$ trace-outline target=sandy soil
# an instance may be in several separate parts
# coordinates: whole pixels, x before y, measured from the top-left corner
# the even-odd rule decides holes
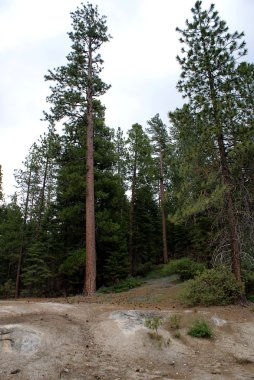
[[[98,380],[144,380],[195,379],[205,380],[238,379],[254,379],[254,310],[252,306],[245,308],[234,306],[187,309],[178,303],[176,296],[179,286],[168,279],[150,281],[141,287],[121,294],[97,295],[91,299],[80,297],[66,298],[48,301],[38,300],[0,301],[0,380],[18,379],[23,380],[45,379]],[[192,321],[201,318],[208,320],[214,331],[213,340],[193,338],[187,335],[187,330]],[[145,325],[145,321],[154,316],[160,316],[163,322],[158,331],[158,339]],[[172,329],[168,320],[173,313],[181,317],[179,330]]]

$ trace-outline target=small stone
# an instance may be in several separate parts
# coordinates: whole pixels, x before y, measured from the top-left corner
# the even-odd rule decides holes
[[[169,363],[172,367],[173,366],[175,365],[175,362],[173,361]]]
[[[16,374],[21,372],[21,370],[20,369],[16,369],[16,370],[11,371],[11,374]]]

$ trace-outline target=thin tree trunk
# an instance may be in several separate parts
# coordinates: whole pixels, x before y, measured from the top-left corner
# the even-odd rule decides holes
[[[240,254],[240,250],[237,233],[237,223],[235,215],[234,205],[231,192],[232,186],[230,177],[230,173],[226,156],[225,147],[222,134],[218,134],[217,139],[219,148],[221,164],[223,180],[224,183],[227,187],[225,198],[226,204],[226,209],[229,226],[230,242],[232,254],[232,265],[233,271],[237,280],[241,281],[241,275]]]
[[[45,192],[46,182],[48,174],[48,170],[49,158],[47,155],[46,159],[46,163],[44,171],[42,188],[41,190],[40,201],[38,217],[37,226],[37,238],[38,236],[40,231],[41,225],[42,214],[44,210],[45,196]]]
[[[165,198],[163,171],[163,161],[162,152],[160,148],[160,193],[161,205],[162,223],[162,227],[163,247],[163,261],[165,265],[168,261],[167,238],[167,230],[166,226],[167,222],[166,219]]]
[[[30,168],[28,180],[27,192],[25,205],[24,216],[21,234],[21,242],[19,255],[17,271],[16,276],[15,296],[15,298],[19,298],[20,292],[20,278],[24,253],[24,241],[26,229],[27,220],[28,212],[28,206],[30,194],[31,179],[32,171],[31,166]]]
[[[96,259],[95,236],[95,221],[94,198],[94,149],[93,112],[93,100],[92,77],[92,51],[91,40],[90,38],[89,47],[88,78],[87,101],[87,125],[86,146],[87,150],[86,157],[86,264],[85,293],[89,296],[93,295],[96,291]]]
[[[130,216],[129,238],[129,255],[130,269],[130,273],[132,276],[135,272],[135,259],[134,255],[133,238],[133,233],[135,221],[135,208],[136,188],[136,180],[137,172],[136,174],[137,168],[136,170],[137,162],[137,152],[135,149],[134,159],[134,163],[132,179],[131,195]]]

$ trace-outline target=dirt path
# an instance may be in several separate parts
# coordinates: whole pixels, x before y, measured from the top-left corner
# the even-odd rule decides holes
[[[168,279],[150,281],[139,288],[120,294],[98,295],[92,299],[77,297],[48,302],[38,302],[38,300],[0,301],[0,380],[18,379],[23,380],[45,379],[98,380],[131,380],[208,379],[254,379],[254,313],[251,308],[242,308],[238,306],[188,309],[182,307],[177,301],[176,296],[179,287]],[[212,340],[192,338],[185,333],[192,320],[203,317],[212,325],[215,335]],[[155,338],[145,326],[145,320],[156,315],[160,316],[165,321],[159,330],[159,340]],[[167,320],[172,313],[181,317],[179,330],[171,329]]]

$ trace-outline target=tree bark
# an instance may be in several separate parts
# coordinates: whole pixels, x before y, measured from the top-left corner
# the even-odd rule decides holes
[[[87,152],[86,153],[86,273],[84,293],[89,296],[93,295],[96,291],[96,259],[95,236],[95,221],[94,198],[94,142],[93,119],[93,99],[92,76],[92,48],[91,37],[89,43],[88,79],[87,98],[87,122],[86,145]]]
[[[241,274],[240,253],[240,249],[238,241],[237,230],[237,223],[235,215],[234,205],[232,195],[231,193],[232,189],[232,185],[226,155],[225,147],[223,139],[223,135],[220,133],[217,137],[218,144],[219,148],[222,172],[223,181],[227,188],[225,196],[226,208],[230,238],[230,243],[232,254],[232,265],[233,271],[237,280],[241,281]]]
[[[137,168],[137,150],[135,150],[134,158],[134,162],[132,180],[131,195],[130,216],[129,239],[129,254],[130,270],[130,274],[133,275],[135,274],[135,259],[134,255],[133,238],[133,232],[135,221],[135,208],[136,188],[136,180],[137,172],[136,174]]]
[[[162,223],[162,227],[163,247],[163,260],[164,264],[168,263],[168,259],[167,240],[167,234],[166,223],[167,225],[166,218],[165,199],[164,183],[163,170],[163,158],[161,148],[160,150],[160,197],[161,203]]]
[[[37,227],[37,236],[38,238],[39,234],[41,227],[42,213],[43,215],[45,200],[45,194],[46,182],[48,174],[48,172],[49,158],[47,154],[46,161],[43,177],[43,182],[40,196],[40,200],[38,216]]]
[[[227,188],[225,196],[225,202],[228,225],[230,242],[231,250],[231,258],[232,268],[235,276],[237,280],[241,281],[241,271],[240,250],[237,233],[237,221],[235,216],[235,212],[233,199],[232,194],[232,182],[226,152],[223,133],[222,132],[222,121],[218,111],[218,103],[213,74],[211,68],[210,63],[210,59],[207,48],[205,42],[205,38],[201,28],[202,42],[204,52],[206,64],[206,68],[208,76],[210,96],[212,107],[214,120],[217,131],[216,136],[219,149],[220,160],[220,164],[222,172],[222,179],[224,184]],[[199,19],[202,28],[201,18]]]
[[[28,206],[30,194],[31,181],[32,169],[30,165],[29,175],[28,179],[27,192],[25,206],[23,224],[21,234],[21,242],[19,255],[17,271],[16,276],[15,296],[15,298],[19,298],[20,292],[20,278],[24,253],[24,241],[26,229],[27,220],[28,212]]]

